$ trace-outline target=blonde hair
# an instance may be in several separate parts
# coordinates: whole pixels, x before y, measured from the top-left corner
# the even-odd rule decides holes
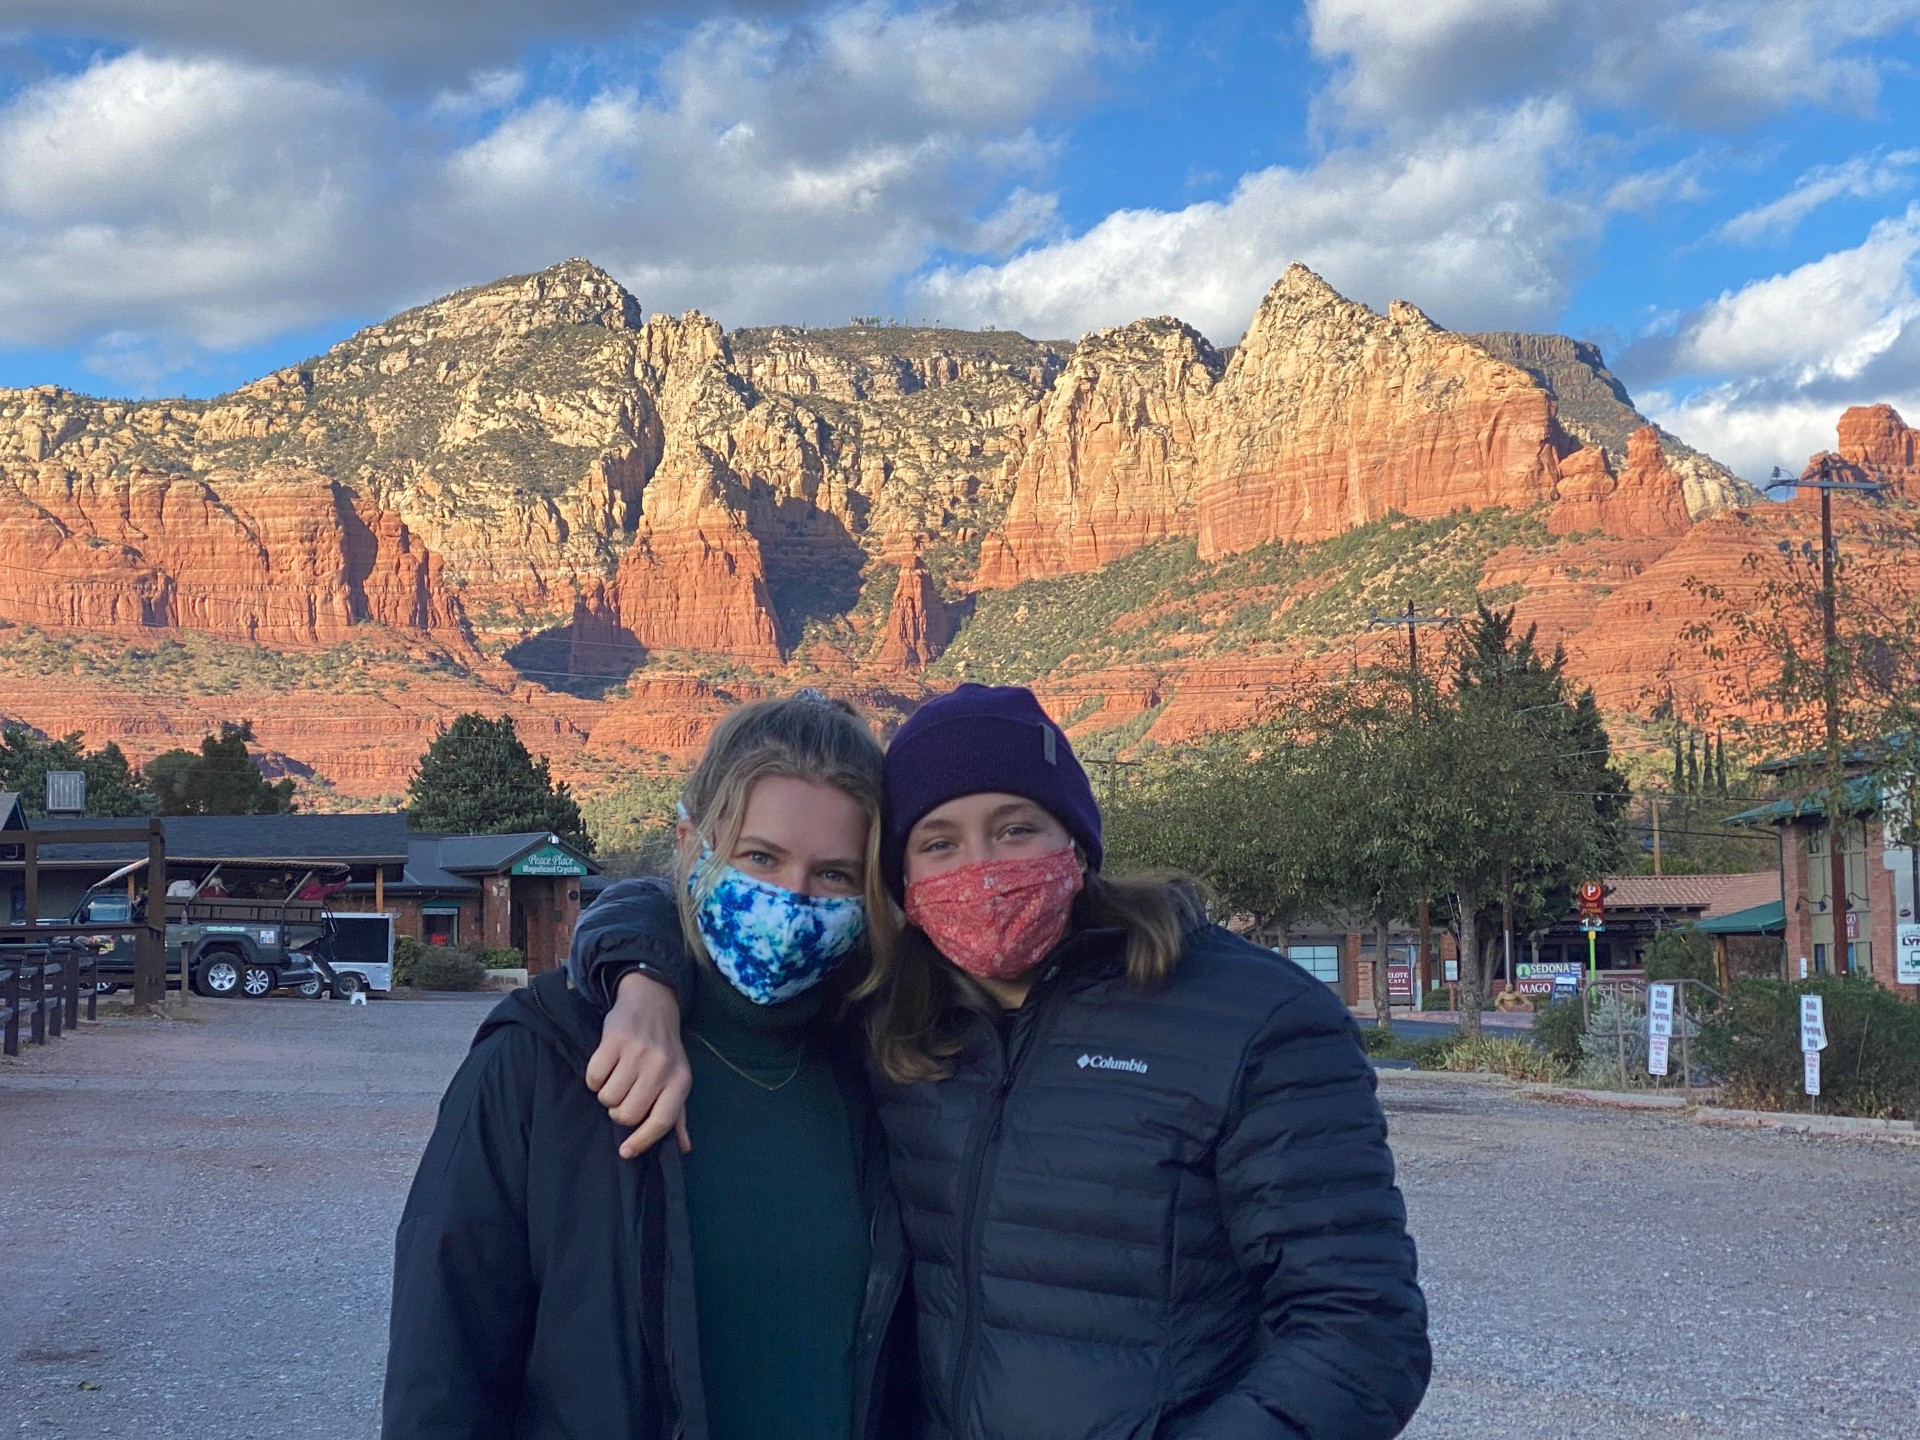
[[[859,804],[870,822],[863,870],[870,954],[891,949],[897,925],[880,866],[883,753],[872,732],[852,707],[807,688],[789,697],[757,701],[733,711],[716,728],[681,793],[681,816],[707,845],[704,862],[696,846],[680,846],[675,867],[675,890],[683,932],[693,955],[710,960],[697,923],[697,909],[713,892],[739,839],[750,792],[759,780],[778,776],[824,784],[839,789]]]
[[[890,1080],[901,1085],[947,1078],[973,1012],[996,1013],[999,1006],[978,982],[943,957],[922,930],[908,925],[891,944],[878,944],[870,975],[852,993],[855,1000],[867,1000],[868,1039],[877,1063]],[[1189,933],[1206,918],[1199,882],[1168,872],[1113,878],[1089,870],[1073,908],[1070,932],[1111,927],[1125,932],[1125,974],[1134,987],[1147,992],[1162,984],[1178,964]]]

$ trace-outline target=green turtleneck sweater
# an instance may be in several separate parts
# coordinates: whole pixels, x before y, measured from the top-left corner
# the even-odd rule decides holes
[[[864,1115],[852,1115],[816,1024],[823,998],[818,990],[777,1005],[757,1006],[741,995],[715,970],[704,963],[686,1047],[694,1078],[686,1113],[693,1149],[685,1160],[700,1341],[712,1440],[851,1440],[854,1345],[870,1261],[869,1223],[858,1174]]]

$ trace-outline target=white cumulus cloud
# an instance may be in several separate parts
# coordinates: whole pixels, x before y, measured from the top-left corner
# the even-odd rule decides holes
[[[1026,10],[958,3],[909,10],[870,0],[797,20],[707,20],[645,66],[578,96],[535,93],[514,71],[480,72],[427,105],[398,105],[355,83],[237,59],[130,51],[37,83],[0,104],[0,345],[91,345],[101,372],[148,390],[207,350],[241,346],[342,315],[378,315],[459,286],[585,254],[608,267],[654,309],[704,308],[731,325],[779,320],[838,321],[872,307],[938,247],[1008,252],[1054,226],[1052,197],[1034,183],[1054,155],[1036,124],[1086,87],[1101,41],[1090,13],[1070,3]]]
[[[1530,94],[1565,93],[1588,105],[1640,107],[1696,127],[1738,126],[1796,103],[1863,109],[1872,104],[1884,75],[1871,43],[1920,22],[1919,0],[1545,0],[1307,0],[1310,42],[1318,55],[1341,67],[1331,95],[1348,117],[1414,120]]]
[[[1893,403],[1911,421],[1920,417],[1920,204],[1874,226],[1861,244],[1724,294],[1681,321],[1675,335],[1658,342],[1654,358],[1623,356],[1623,370],[1644,364],[1672,375],[1700,377],[1691,390],[1672,385],[1643,397],[1650,415],[1753,480],[1764,479],[1775,464],[1793,470],[1810,454],[1833,445],[1833,424],[1849,405]]]
[[[1815,167],[1803,174],[1786,194],[1762,205],[1752,207],[1729,218],[1716,229],[1716,236],[1742,244],[1786,238],[1808,214],[1835,200],[1877,198],[1912,188],[1918,178],[1915,168],[1920,167],[1920,149],[1902,149],[1894,152],[1857,156],[1838,164]]]
[[[1293,260],[1304,261],[1345,293],[1379,307],[1394,297],[1412,298],[1443,324],[1462,329],[1518,327],[1546,323],[1561,307],[1574,261],[1596,231],[1588,211],[1555,195],[1551,177],[1578,135],[1574,117],[1564,104],[1523,105],[1494,123],[1441,127],[1415,143],[1340,148],[1307,168],[1277,166],[1244,176],[1228,199],[1171,209],[1114,212],[1084,233],[1041,245],[1000,264],[942,267],[920,282],[925,307],[948,323],[989,323],[1058,338],[1152,314],[1177,314],[1224,344],[1237,339],[1265,291]]]

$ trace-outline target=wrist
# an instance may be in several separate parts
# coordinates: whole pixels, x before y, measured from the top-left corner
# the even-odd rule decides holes
[[[663,999],[678,1011],[678,997],[675,988],[664,978],[646,966],[634,965],[621,972],[615,986],[615,1003],[653,1000],[657,1002]]]

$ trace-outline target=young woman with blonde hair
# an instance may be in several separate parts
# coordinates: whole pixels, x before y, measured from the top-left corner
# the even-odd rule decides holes
[[[1371,1070],[1344,1004],[1302,969],[1211,924],[1178,881],[1105,878],[1100,808],[1063,732],[1026,690],[965,685],[920,707],[887,751],[882,866],[910,927],[863,987],[875,1089],[912,1252],[925,1440],[1389,1440],[1407,1423],[1425,1390],[1430,1362],[1424,1305]],[[640,1031],[674,1001],[659,985],[630,979],[603,1033],[601,1064],[627,1064],[653,1047]],[[601,1096],[618,1118],[652,1106],[652,1092],[614,1087]]]
[[[448,1090],[399,1226],[382,1435],[392,1440],[882,1440],[908,1433],[913,1357],[896,1324],[906,1273],[903,1239],[865,1077],[849,1060],[861,1043],[835,1034],[847,988],[865,978],[872,938],[888,939],[893,918],[877,866],[882,756],[869,730],[850,710],[808,692],[739,709],[720,725],[682,793],[675,880],[613,885],[580,919],[567,971],[543,975],[494,1010]],[[583,1075],[604,1008],[583,998],[577,982],[587,970],[678,978],[693,1087],[687,1110],[700,1146],[658,1144],[636,1161],[615,1154],[620,1135]],[[627,1087],[650,1076],[643,1066],[600,1078]]]

